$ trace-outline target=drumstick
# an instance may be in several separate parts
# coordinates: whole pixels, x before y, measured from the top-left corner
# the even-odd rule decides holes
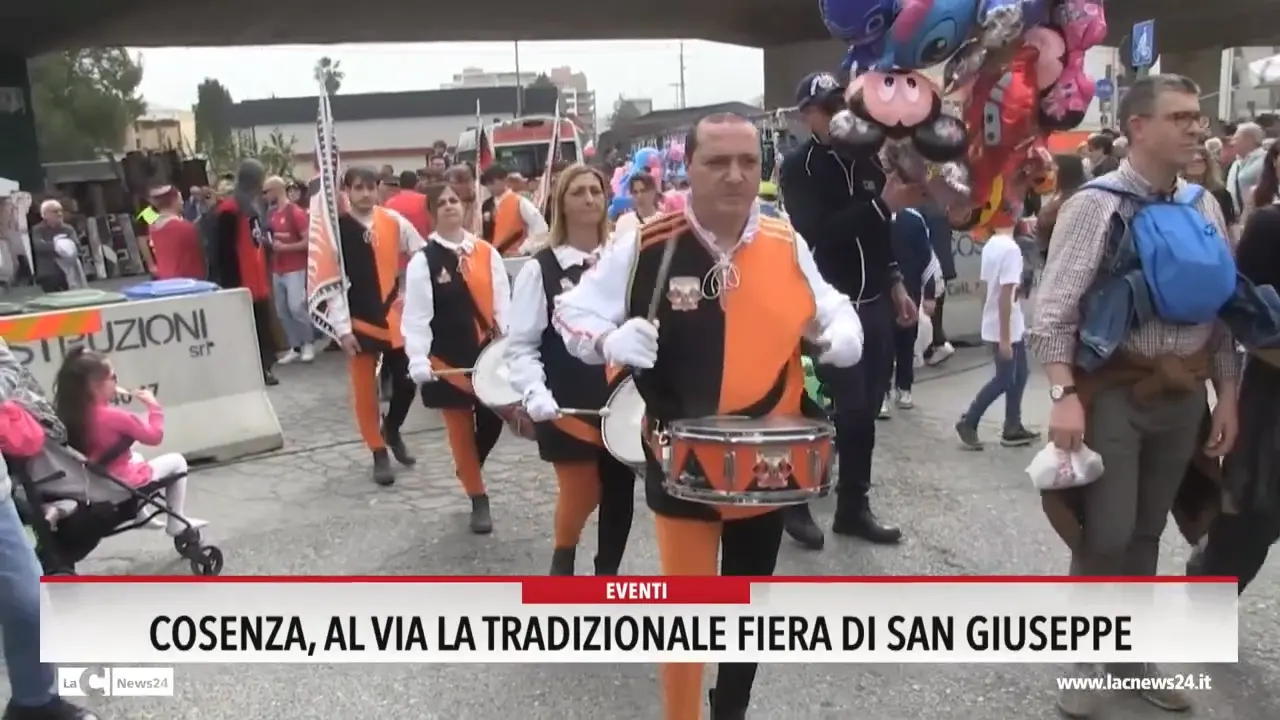
[[[438,377],[472,374],[476,368],[450,368],[448,369],[433,370],[433,374]]]
[[[595,409],[565,408],[559,408],[559,415],[572,416],[598,416],[603,418],[610,416],[610,410],[606,406],[605,408]]]
[[[665,243],[653,291],[646,318],[652,325],[657,326],[656,318],[662,297],[666,294],[665,284],[669,275],[678,236],[672,235]],[[639,368],[632,368],[631,373],[633,377],[639,376],[643,370]]]

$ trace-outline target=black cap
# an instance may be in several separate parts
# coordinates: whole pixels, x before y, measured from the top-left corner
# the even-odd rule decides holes
[[[796,92],[796,105],[798,109],[804,109],[814,103],[822,103],[844,92],[844,88],[837,78],[833,73],[823,71],[808,74],[801,81]]]

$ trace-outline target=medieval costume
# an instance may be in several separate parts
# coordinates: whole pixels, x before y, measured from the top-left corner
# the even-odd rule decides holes
[[[476,401],[469,376],[462,372],[447,372],[473,368],[481,350],[493,339],[505,333],[510,296],[510,284],[501,257],[491,245],[465,231],[451,241],[436,232],[412,258],[406,271],[406,291],[402,326],[411,377],[423,380],[421,394],[424,405],[441,411],[458,477],[472,504],[470,527],[477,534],[491,533],[492,524],[487,493],[481,472],[484,462],[496,444],[504,423],[496,412]]]
[[[243,287],[250,292],[264,378],[267,385],[274,385],[278,382],[272,373],[276,358],[273,324],[274,311],[271,294],[271,281],[267,257],[269,234],[267,215],[261,199],[266,170],[258,161],[250,159],[242,162],[236,177],[234,192],[215,205],[216,229],[216,243],[210,258],[210,278],[224,289]]]
[[[486,237],[503,257],[519,255],[527,239],[547,232],[548,225],[540,210],[528,198],[505,188],[501,193],[486,200],[483,207]]]
[[[807,330],[816,325],[829,349],[821,361],[839,366],[855,365],[862,353],[862,327],[850,301],[821,278],[806,245],[784,221],[762,217],[754,206],[736,247],[722,248],[699,226],[690,209],[656,218],[634,234],[618,235],[592,272],[583,276],[576,287],[559,296],[554,321],[569,351],[588,364],[611,363],[646,368],[635,380],[646,405],[646,435],[651,437],[673,420],[721,415],[823,417],[805,392],[800,347]],[[664,472],[646,441],[645,495],[655,515],[661,569],[667,575],[769,576],[774,573],[783,527],[783,516],[773,508],[692,503],[668,494],[663,487]],[[696,720],[701,717],[702,664],[672,664],[662,667],[665,720]],[[757,664],[721,664],[711,700],[713,718],[745,718]],[[645,337],[657,334],[656,348],[645,352]],[[656,316],[647,317],[654,297],[658,297]],[[707,473],[715,470],[690,465],[690,472]]]
[[[409,467],[416,463],[401,438],[400,429],[412,405],[416,387],[409,377],[404,338],[400,332],[403,301],[399,269],[400,254],[416,252],[425,243],[409,222],[395,211],[376,206],[368,217],[361,217],[345,206],[337,222],[337,240],[330,239],[325,222],[312,222],[309,274],[312,310],[317,326],[338,340],[353,335],[359,350],[347,358],[354,412],[360,435],[373,457],[373,480],[380,485],[391,485],[395,478],[387,451],[401,464]],[[385,417],[380,417],[377,377],[379,361],[386,368],[394,384]]]
[[[576,285],[597,257],[570,245],[540,249],[522,268],[514,283],[507,360],[512,386],[526,398],[525,406],[535,421],[540,419],[534,409],[537,404],[555,408],[597,409],[606,405],[613,387],[604,367],[590,366],[570,355],[550,321],[556,298]],[[599,506],[598,545],[595,567],[596,575],[617,575],[633,519],[635,473],[605,450],[598,416],[563,415],[537,423],[535,432],[541,459],[552,463],[558,484],[551,575],[573,575],[578,542],[590,514]]]

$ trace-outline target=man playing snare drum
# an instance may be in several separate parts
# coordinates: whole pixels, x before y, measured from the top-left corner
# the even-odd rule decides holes
[[[802,419],[805,394],[799,344],[809,330],[824,351],[819,361],[844,368],[858,363],[862,352],[862,326],[849,300],[820,278],[807,245],[784,220],[760,216],[756,195],[761,178],[760,142],[754,126],[736,114],[715,114],[698,121],[685,144],[691,190],[687,209],[656,218],[634,233],[621,234],[576,287],[560,295],[554,321],[570,352],[589,364],[609,363],[641,370],[635,381],[644,399],[651,432],[679,419],[724,415],[766,416]],[[721,545],[725,575],[773,575],[783,528],[782,515],[769,507],[739,507],[692,502],[674,497],[664,489],[662,469],[647,448],[646,498],[655,515],[661,567],[666,575],[715,575]],[[702,666],[674,663],[663,667],[665,720],[698,720],[702,714]],[[755,664],[723,664],[710,698],[713,718],[745,718],[756,670]]]

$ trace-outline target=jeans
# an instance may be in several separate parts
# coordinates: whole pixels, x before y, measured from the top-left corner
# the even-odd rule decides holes
[[[1008,430],[1021,428],[1021,403],[1029,376],[1028,357],[1025,342],[1019,341],[1012,344],[1012,357],[1008,359],[1000,358],[998,345],[992,344],[992,351],[995,357],[995,373],[991,380],[979,391],[964,416],[965,425],[976,428],[987,409],[1003,394],[1005,398],[1005,414],[1004,427]]]
[[[903,392],[910,392],[913,388],[914,374],[915,348],[919,332],[919,325],[914,323],[908,327],[894,326],[894,376],[896,389]]]
[[[855,366],[846,368],[818,365],[816,369],[819,378],[826,386],[835,406],[836,446],[840,458],[837,485],[837,517],[849,516],[865,508],[871,484],[872,456],[875,444],[876,420],[882,402],[888,392],[892,378],[894,311],[893,302],[886,296],[859,306],[858,311],[864,330],[864,347],[861,361]]]
[[[5,496],[0,502],[0,625],[3,629],[3,649],[14,705],[30,707],[42,706],[51,700],[55,677],[53,666],[40,663],[40,579],[43,571],[27,538],[12,498]]]
[[[279,318],[290,348],[298,348],[315,340],[315,334],[310,318],[306,294],[307,274],[305,270],[273,275],[273,290],[276,312]]]

